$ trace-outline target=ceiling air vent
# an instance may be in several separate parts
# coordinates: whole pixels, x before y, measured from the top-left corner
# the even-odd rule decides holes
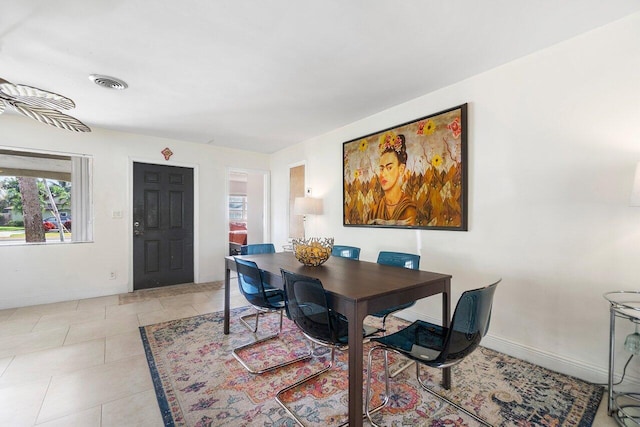
[[[127,83],[122,80],[112,77],[103,75],[95,74],[90,74],[89,79],[99,86],[110,89],[122,90],[128,87]]]

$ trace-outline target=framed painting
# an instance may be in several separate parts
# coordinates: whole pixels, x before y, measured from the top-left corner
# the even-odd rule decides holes
[[[343,225],[359,227],[383,227],[467,231],[467,104],[458,106],[343,143]]]

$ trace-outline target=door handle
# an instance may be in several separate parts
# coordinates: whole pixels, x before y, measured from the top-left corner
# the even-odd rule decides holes
[[[134,236],[140,236],[144,235],[144,231],[139,229],[140,225],[140,223],[139,221],[135,221],[133,224],[134,230],[133,232]]]

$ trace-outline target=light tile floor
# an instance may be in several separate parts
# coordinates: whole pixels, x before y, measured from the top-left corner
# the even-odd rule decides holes
[[[119,295],[12,309],[0,310],[0,425],[13,427],[30,426],[100,427],[119,426],[163,426],[138,328],[145,325],[222,310],[224,302],[224,292],[220,284],[186,285]],[[230,296],[232,308],[247,304],[235,285]],[[184,292],[190,285],[199,292]]]
[[[119,295],[12,309],[0,310],[0,425],[13,427],[30,426],[99,427],[122,426],[163,426],[138,329],[139,326],[210,312],[223,310],[223,288],[218,284],[182,285]],[[606,413],[606,402],[604,398],[593,426],[616,426],[615,422]],[[245,301],[234,285],[231,296],[231,307],[246,305]]]

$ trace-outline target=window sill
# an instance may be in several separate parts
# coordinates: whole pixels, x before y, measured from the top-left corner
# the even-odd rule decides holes
[[[86,243],[93,243],[93,241],[85,241],[79,242],[81,241],[65,240],[64,242],[57,240],[48,240],[45,242],[26,242],[23,240],[12,240],[0,239],[0,246],[25,246],[56,245],[81,244]]]

